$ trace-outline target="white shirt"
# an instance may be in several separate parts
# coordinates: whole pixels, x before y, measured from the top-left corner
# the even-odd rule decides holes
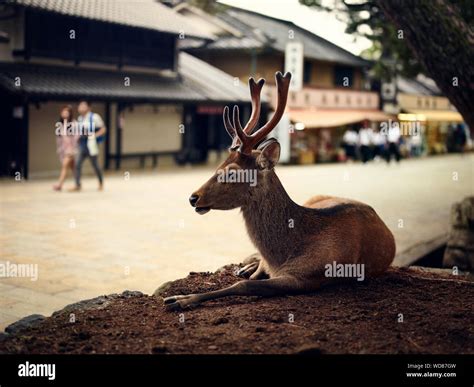
[[[398,143],[398,142],[400,138],[400,130],[398,126],[399,125],[391,127],[390,128],[388,132],[388,142],[391,143]]]
[[[368,146],[370,145],[372,140],[373,132],[371,128],[361,128],[359,132],[359,139],[360,145],[364,146]]]
[[[379,132],[373,132],[372,137],[372,141],[374,145],[384,145],[385,143],[385,137]]]
[[[83,134],[91,134],[91,133],[96,131],[105,126],[103,120],[99,114],[90,112],[83,116],[79,116],[78,119],[79,124],[83,127]],[[90,124],[90,116],[92,113],[92,122],[93,128],[91,129],[89,128]]]
[[[357,145],[358,141],[358,135],[356,131],[352,130],[347,130],[344,135],[343,138],[343,142],[348,145]]]

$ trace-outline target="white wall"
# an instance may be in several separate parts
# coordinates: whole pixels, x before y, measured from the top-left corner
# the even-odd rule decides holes
[[[122,154],[133,153],[176,151],[181,149],[182,134],[179,131],[179,126],[182,122],[182,110],[180,106],[174,105],[170,106],[164,105],[135,105],[132,111],[128,109],[124,111],[124,122],[122,132]]]

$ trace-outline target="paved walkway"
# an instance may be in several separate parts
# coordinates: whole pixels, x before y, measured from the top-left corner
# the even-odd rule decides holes
[[[212,271],[227,263],[237,262],[254,251],[248,238],[239,211],[213,211],[203,216],[198,216],[188,204],[189,194],[201,185],[211,174],[210,168],[183,168],[154,172],[131,172],[129,180],[119,173],[106,176],[105,192],[95,192],[96,182],[91,178],[84,180],[84,191],[78,194],[52,192],[50,180],[19,182],[1,181],[0,186],[0,263],[38,264],[39,278],[34,282],[27,278],[0,278],[0,328],[31,313],[50,314],[71,302],[128,289],[152,293],[162,282],[185,276],[190,271]],[[347,165],[280,166],[276,169],[284,185],[294,200],[301,203],[314,194],[330,194],[358,199],[373,206],[395,234],[398,251],[447,231],[451,204],[474,191],[474,155],[455,155],[408,161],[389,166],[383,163],[366,165],[355,164]]]

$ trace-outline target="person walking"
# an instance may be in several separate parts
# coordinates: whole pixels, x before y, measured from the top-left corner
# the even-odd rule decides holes
[[[411,157],[420,157],[422,153],[422,144],[423,146],[422,136],[421,132],[419,132],[415,134],[410,138],[410,153]]]
[[[362,161],[364,164],[368,162],[371,158],[371,151],[370,147],[372,142],[372,138],[373,132],[371,128],[369,126],[367,121],[364,121],[362,128],[359,131],[359,138],[360,152]]]
[[[342,141],[346,156],[346,160],[352,160],[352,161],[356,160],[356,151],[359,138],[357,131],[352,128],[350,128],[344,133]]]
[[[373,152],[373,156],[374,160],[378,162],[384,158],[385,157],[386,137],[379,131],[381,130],[378,130],[374,131],[372,136]]]
[[[461,124],[457,124],[457,125],[454,132],[454,139],[456,152],[463,153],[465,149],[467,141],[467,136],[466,131],[463,124],[459,123]]]
[[[74,132],[76,121],[74,120],[72,106],[66,105],[60,110],[60,117],[56,125],[56,131],[55,129],[57,147],[57,151],[61,165],[61,172],[57,183],[52,186],[55,191],[60,191],[66,178],[69,168],[74,175],[75,157],[77,153],[77,148],[78,136]]]
[[[79,142],[78,151],[76,159],[75,178],[75,186],[70,191],[81,191],[81,183],[82,165],[85,159],[89,158],[99,181],[99,190],[103,190],[103,176],[100,168],[98,164],[98,155],[99,153],[98,142],[101,142],[104,137],[106,132],[106,128],[100,115],[92,112],[90,102],[84,100],[79,103],[78,110],[79,115],[78,119],[79,127],[81,130],[81,135],[79,138]]]
[[[400,129],[398,125],[391,125],[388,131],[387,137],[387,141],[386,160],[389,165],[393,153],[397,163],[400,162],[401,156],[399,147],[400,137]]]

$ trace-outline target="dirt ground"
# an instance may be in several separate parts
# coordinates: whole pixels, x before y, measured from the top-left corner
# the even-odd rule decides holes
[[[258,353],[277,354],[302,353],[320,354],[335,353],[438,353],[449,354],[474,353],[474,284],[455,277],[435,274],[412,269],[393,269],[381,277],[359,283],[328,287],[315,294],[269,298],[230,298],[211,301],[193,309],[175,312],[166,311],[160,298],[133,292],[101,297],[90,303],[69,306],[36,324],[2,336],[0,340],[0,353],[52,354],[57,353],[101,353],[196,354]],[[236,266],[230,265],[215,273],[192,273],[186,278],[172,282],[161,295],[165,296],[215,290],[240,280],[233,274]],[[71,312],[76,319],[71,323]]]

